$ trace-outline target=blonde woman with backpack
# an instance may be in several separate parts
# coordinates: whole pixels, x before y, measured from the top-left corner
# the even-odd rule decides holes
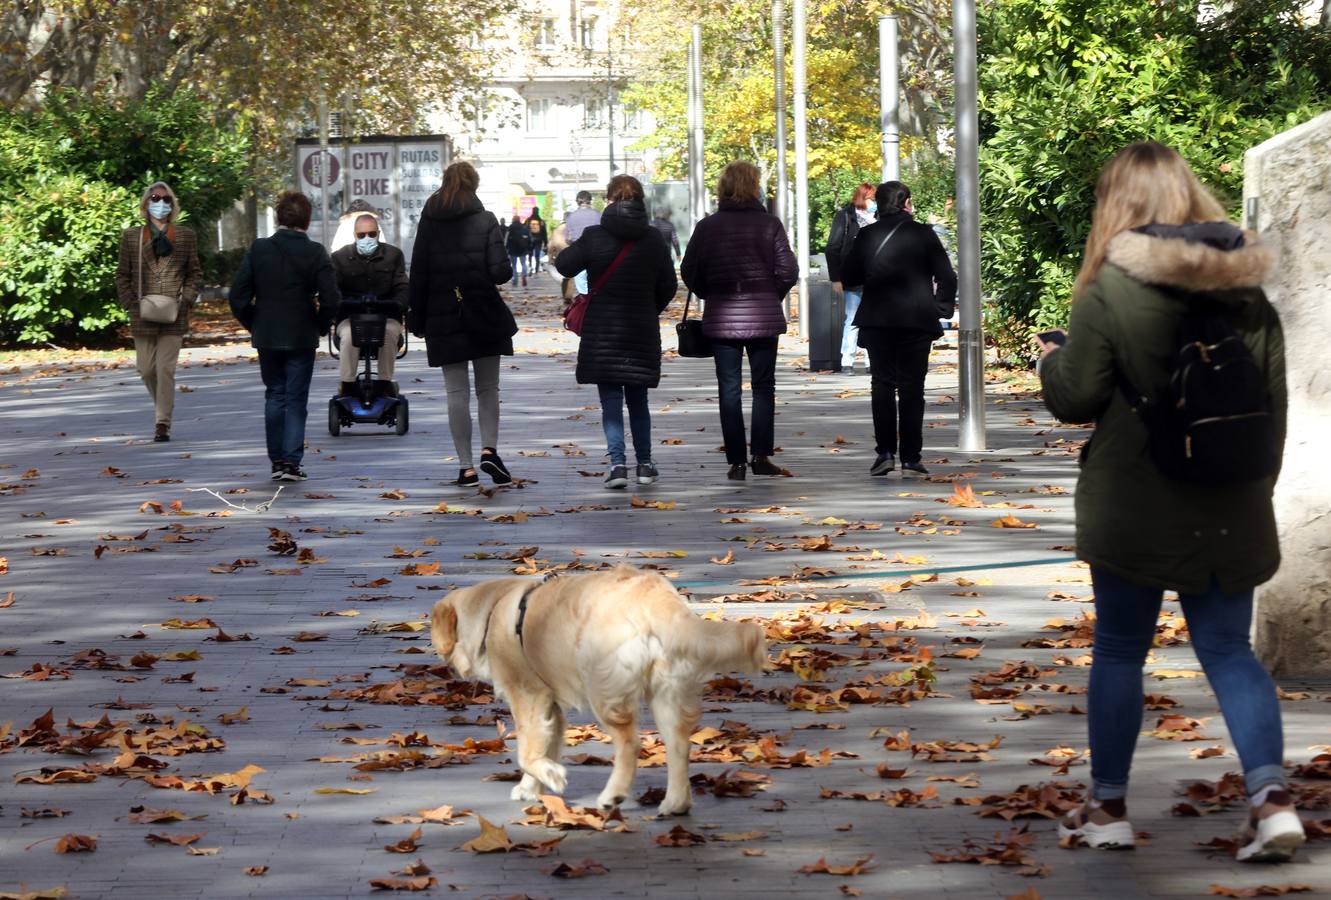
[[[1084,453],[1076,494],[1077,554],[1090,565],[1095,597],[1096,623],[1088,702],[1092,786],[1085,805],[1061,821],[1059,834],[1099,848],[1131,848],[1135,835],[1125,810],[1129,771],[1143,716],[1142,668],[1152,644],[1164,590],[1177,591],[1195,652],[1214,691],[1244,771],[1249,804],[1237,855],[1240,861],[1288,861],[1305,838],[1284,775],[1281,718],[1275,686],[1249,644],[1254,588],[1276,572],[1280,556],[1271,498],[1284,441],[1286,400],[1283,340],[1279,318],[1260,288],[1275,259],[1257,237],[1230,224],[1224,210],[1175,151],[1154,141],[1123,148],[1106,166],[1095,188],[1097,203],[1073,300],[1068,333],[1042,335],[1041,375],[1046,406],[1064,422],[1096,422],[1094,436]],[[1224,395],[1165,403],[1180,360],[1200,351],[1227,356],[1255,394],[1252,409],[1183,421],[1203,398],[1224,407]],[[1179,341],[1201,323],[1223,335],[1192,344]],[[1250,445],[1244,460],[1223,459],[1235,441]],[[1217,423],[1227,431],[1218,442],[1207,430]],[[1199,371],[1184,371],[1181,380],[1208,377]],[[1181,421],[1187,432],[1170,433]]]

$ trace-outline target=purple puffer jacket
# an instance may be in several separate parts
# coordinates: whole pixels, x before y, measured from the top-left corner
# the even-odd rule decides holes
[[[688,288],[706,301],[703,322],[703,333],[712,338],[739,340],[780,335],[787,329],[782,300],[798,280],[798,266],[779,218],[766,212],[758,202],[721,201],[718,211],[699,222],[690,238],[681,266],[681,274]]]

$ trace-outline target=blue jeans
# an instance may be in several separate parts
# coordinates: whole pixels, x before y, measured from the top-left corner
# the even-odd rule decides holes
[[[597,384],[602,410],[602,420],[611,466],[626,465],[625,430],[623,414],[625,402],[627,402],[636,462],[642,464],[652,462],[651,426],[650,413],[648,406],[648,388],[644,386]]]
[[[1154,638],[1162,597],[1161,589],[1138,586],[1104,570],[1092,568],[1096,620],[1088,702],[1088,719],[1094,799],[1103,800],[1125,797],[1130,767],[1143,716],[1142,667]],[[1179,595],[1194,649],[1215,694],[1242,765],[1249,795],[1269,785],[1285,786],[1281,716],[1274,683],[1252,651],[1249,641],[1253,602],[1252,589],[1227,595],[1214,585],[1205,593]]]
[[[778,336],[740,340],[713,339],[714,361],[718,383],[720,416],[727,460],[730,465],[744,465],[750,455],[754,457],[770,457],[774,452],[775,375],[778,344]],[[751,419],[752,445],[746,448],[746,436],[742,405],[743,361],[746,351],[749,359],[750,379],[753,394]]]
[[[843,292],[845,317],[841,350],[841,364],[844,370],[853,367],[859,347],[858,342],[859,329],[852,324],[862,299],[863,289],[854,289],[846,288]]]
[[[268,456],[272,462],[286,462],[298,465],[303,459],[309,390],[315,362],[316,350],[273,350],[259,349],[258,354],[262,379],[265,386],[265,428]]]
[[[515,254],[510,252],[509,256],[512,271],[515,278],[520,275],[525,278],[529,274],[528,269],[528,265],[529,253]],[[519,272],[519,263],[521,271]]]

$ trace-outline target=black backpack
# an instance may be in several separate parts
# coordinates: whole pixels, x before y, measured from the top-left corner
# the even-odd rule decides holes
[[[1156,466],[1168,477],[1187,482],[1218,485],[1250,481],[1274,475],[1279,465],[1275,426],[1265,374],[1234,329],[1231,314],[1219,302],[1189,297],[1189,311],[1179,324],[1178,349],[1168,386],[1156,397],[1147,398],[1137,391],[1121,370],[1116,371],[1120,389],[1147,428],[1149,453]]]

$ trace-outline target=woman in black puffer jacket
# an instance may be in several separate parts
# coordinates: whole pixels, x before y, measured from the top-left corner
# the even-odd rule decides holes
[[[661,347],[659,316],[676,293],[677,282],[669,249],[659,232],[649,224],[641,182],[630,176],[614,176],[607,187],[607,202],[599,225],[587,227],[580,238],[557,255],[556,268],[567,277],[586,270],[592,293],[583,324],[576,371],[577,383],[598,385],[610,464],[605,486],[618,490],[628,485],[623,408],[627,400],[636,461],[636,476],[639,484],[655,483],[659,473],[653,460],[647,391],[660,383]]]
[[[442,187],[427,200],[417,231],[410,272],[408,326],[412,334],[425,339],[429,366],[442,366],[447,394],[449,425],[461,469],[457,483],[470,486],[480,481],[473,465],[468,362],[474,370],[482,444],[480,467],[498,484],[510,484],[513,479],[496,451],[499,415],[498,384],[500,355],[513,355],[512,337],[518,329],[496,286],[511,281],[512,273],[498,222],[493,214],[484,210],[476,194],[480,177],[468,162],[456,162],[445,170]]]

